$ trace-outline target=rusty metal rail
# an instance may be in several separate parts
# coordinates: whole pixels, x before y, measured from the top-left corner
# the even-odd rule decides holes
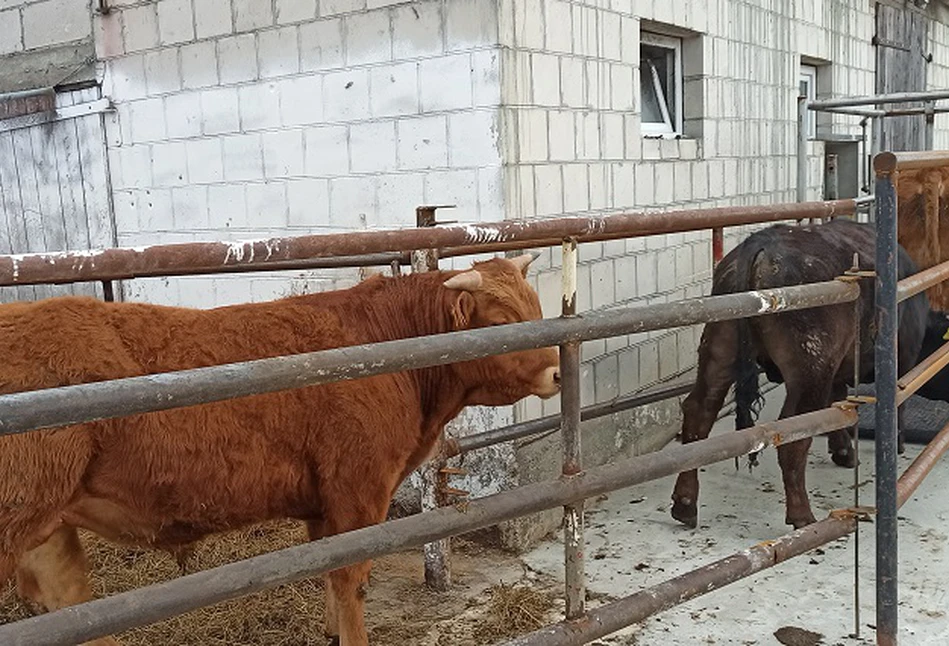
[[[860,206],[860,200],[849,199],[836,201],[641,213],[625,213],[595,217],[571,217],[438,227],[434,228],[351,232],[226,243],[220,242],[183,243],[140,248],[118,248],[95,251],[10,255],[0,255],[0,286],[109,280],[176,275],[295,268],[292,263],[307,260],[344,256],[347,263],[388,264],[391,256],[379,256],[371,260],[357,260],[368,255],[411,251],[417,249],[439,249],[442,257],[558,245],[567,236],[585,242],[805,218],[819,218],[854,214]]]
[[[417,546],[449,536],[465,533],[524,515],[534,513],[764,449],[768,445],[789,442],[852,426],[858,421],[855,409],[843,405],[777,421],[593,468],[572,477],[526,485],[515,490],[471,501],[463,510],[447,507],[243,560],[157,584],[0,626],[0,643],[9,646],[73,644],[159,621],[188,611]]]
[[[503,646],[578,646],[644,620],[655,614],[728,585],[854,532],[859,518],[870,510],[833,511],[828,518],[770,541],[762,543],[588,612],[581,621],[558,623],[506,642]],[[946,425],[903,473],[897,484],[898,503],[900,507],[908,500],[949,447],[949,425]]]
[[[672,303],[595,312],[571,318],[551,319],[333,349],[329,350],[122,379],[10,394],[0,396],[0,435],[183,407],[240,397],[469,360],[516,351],[653,330],[850,302],[858,297],[860,288],[851,282],[831,281],[800,286],[697,298]]]

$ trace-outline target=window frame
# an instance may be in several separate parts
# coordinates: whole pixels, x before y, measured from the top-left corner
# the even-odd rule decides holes
[[[643,136],[648,137],[674,138],[682,136],[683,130],[683,93],[682,38],[663,35],[658,33],[643,30],[640,35],[641,44],[671,50],[674,55],[673,60],[675,92],[672,102],[675,109],[675,116],[674,120],[668,113],[668,103],[660,100],[660,108],[665,118],[663,123],[642,121],[642,114],[643,97],[640,95],[640,106],[641,128]],[[650,65],[644,65],[644,61],[640,53],[640,75],[649,74],[658,98],[665,98],[655,68]]]
[[[808,103],[816,101],[817,95],[818,73],[819,75],[818,66],[806,63],[800,63],[798,82],[798,96],[802,96],[800,87],[802,83],[807,83],[807,90],[804,95]],[[807,121],[807,139],[816,139],[817,135],[817,116],[815,112],[808,110],[806,119]]]

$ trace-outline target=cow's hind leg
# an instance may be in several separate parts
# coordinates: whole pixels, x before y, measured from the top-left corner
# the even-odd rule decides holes
[[[682,443],[689,443],[707,438],[729,389],[734,381],[733,368],[737,344],[736,327],[733,322],[709,323],[703,332],[700,345],[696,384],[682,405],[683,414]],[[673,504],[671,516],[689,527],[696,528],[698,520],[698,503],[699,485],[697,469],[679,473],[672,496]]]
[[[329,574],[323,576],[324,586],[324,631],[326,635],[334,640],[334,643],[338,643],[339,629],[339,624],[336,597],[331,582]],[[307,521],[307,527],[309,538],[312,541],[325,537],[327,533],[324,522],[320,521]]]
[[[21,596],[50,611],[92,600],[92,594],[88,581],[88,565],[76,529],[70,526],[62,525],[55,530],[46,541],[23,555],[17,564],[16,577],[18,591]],[[102,638],[86,643],[98,646],[112,646],[118,644],[113,638]]]
[[[829,451],[833,462],[839,466],[852,469],[856,463],[856,456],[853,439],[856,435],[857,426],[855,425],[849,428],[833,431],[827,434]],[[847,396],[847,388],[845,384],[835,384],[833,391],[833,401],[837,402],[845,400]]]

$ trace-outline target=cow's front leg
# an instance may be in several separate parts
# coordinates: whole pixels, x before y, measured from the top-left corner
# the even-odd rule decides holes
[[[812,512],[806,488],[805,477],[808,453],[812,442],[810,437],[778,446],[778,460],[781,469],[786,498],[786,523],[792,525],[798,529],[816,521]]]
[[[857,457],[855,451],[853,439],[857,432],[857,423],[850,428],[833,431],[827,434],[829,452],[834,463],[845,468],[853,468],[856,464]],[[832,400],[836,402],[845,401],[847,397],[847,387],[845,383],[834,385]]]
[[[737,329],[734,322],[709,323],[703,332],[700,345],[696,384],[682,405],[683,415],[682,440],[684,444],[707,438],[724,401],[726,395],[734,380],[732,371],[737,344]],[[673,503],[671,514],[673,518],[692,528],[697,527],[699,483],[697,469],[679,473],[672,496]]]

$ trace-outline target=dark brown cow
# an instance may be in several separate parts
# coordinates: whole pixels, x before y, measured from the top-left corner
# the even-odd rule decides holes
[[[737,428],[751,427],[759,400],[758,377],[760,365],[772,382],[785,382],[787,395],[780,414],[782,418],[822,409],[847,396],[847,386],[853,382],[854,304],[845,304],[705,325],[701,340],[696,384],[683,404],[682,441],[686,443],[707,438],[729,388],[735,383]],[[856,252],[861,270],[875,268],[875,232],[873,227],[842,218],[817,226],[773,226],[753,234],[725,257],[713,273],[713,295],[832,280],[850,270]],[[805,487],[805,470],[811,439],[806,439],[777,447],[786,495],[786,522],[799,528],[815,521]],[[900,305],[898,369],[901,375],[915,365],[928,324],[940,338],[946,331],[946,317],[931,317],[927,323],[928,303],[921,293]],[[874,352],[874,288],[869,280],[861,293],[861,382],[872,381]],[[695,470],[679,474],[673,494],[672,517],[692,527],[697,525],[698,476]],[[851,434],[844,429],[828,435],[833,461],[842,466],[852,466],[854,458]],[[907,254],[900,248],[898,275],[902,278],[917,271]],[[948,391],[939,393],[938,398],[945,399]]]
[[[456,364],[256,396],[181,409],[0,438],[0,581],[16,571],[19,593],[51,610],[90,599],[85,560],[75,528],[86,528],[110,540],[174,550],[210,534],[266,520],[286,517],[305,520],[312,540],[384,521],[391,496],[400,482],[429,456],[446,423],[468,405],[507,405],[531,394],[549,398],[559,391],[559,364],[555,347]],[[263,358],[542,318],[538,297],[524,278],[531,256],[492,260],[464,272],[434,272],[395,278],[374,277],[348,290],[207,310],[199,310],[68,297],[0,306],[0,392],[6,393]],[[327,631],[345,646],[367,645],[362,599],[370,567],[368,562],[331,573],[327,578]]]

